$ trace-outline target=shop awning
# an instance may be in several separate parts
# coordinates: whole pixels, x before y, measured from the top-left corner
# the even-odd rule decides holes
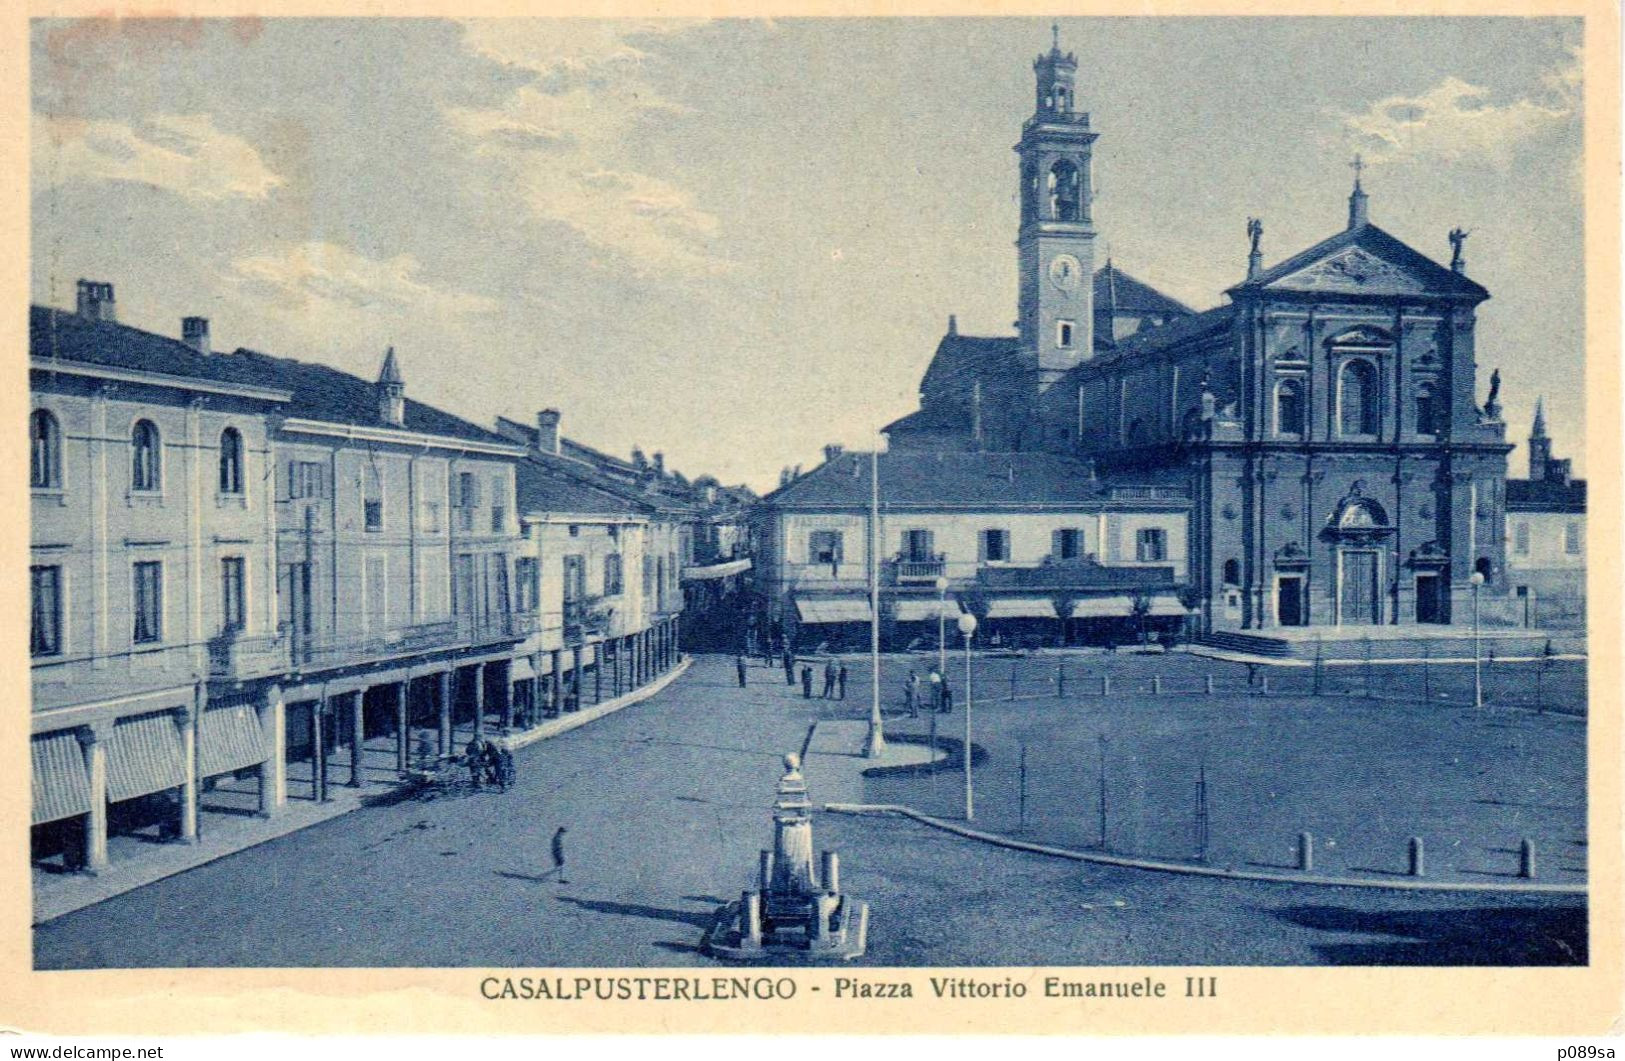
[[[1170,595],[1160,595],[1153,598],[1151,609],[1148,614],[1152,616],[1184,616],[1188,614],[1188,610],[1181,602],[1178,597]]]
[[[32,775],[32,824],[39,824],[87,813],[91,807],[91,792],[80,743],[72,730],[35,736],[31,741]]]
[[[1028,598],[1001,598],[990,601],[987,619],[1006,619],[1029,618],[1052,619],[1056,618],[1056,611],[1053,603],[1049,598],[1032,597]]]
[[[173,712],[164,711],[118,720],[107,743],[108,801],[118,802],[181,785],[186,780],[181,739]]]
[[[682,569],[681,577],[683,581],[713,580],[728,577],[751,569],[752,563],[749,557],[710,565],[686,567]]]
[[[1133,606],[1131,598],[1119,595],[1115,596],[1097,597],[1080,600],[1074,605],[1073,618],[1093,618],[1126,617],[1132,614]]]
[[[256,765],[265,760],[265,741],[255,708],[249,704],[237,704],[205,711],[200,721],[199,732],[199,775],[204,778]]]
[[[896,602],[895,619],[900,622],[935,621],[940,613],[949,623],[956,622],[961,612],[958,601],[950,599],[945,601],[933,599],[901,599]]]
[[[871,613],[867,599],[845,598],[805,598],[797,597],[796,606],[801,622],[806,624],[852,622],[871,622]]]
[[[528,656],[516,657],[512,662],[510,670],[510,682],[527,681],[535,679],[536,673]]]

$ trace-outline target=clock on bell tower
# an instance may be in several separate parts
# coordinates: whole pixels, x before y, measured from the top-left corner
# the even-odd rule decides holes
[[[1090,130],[1088,113],[1075,110],[1076,56],[1060,51],[1057,26],[1051,51],[1035,59],[1036,99],[1034,115],[1024,123],[1020,142],[1014,148],[1020,160],[1021,216],[1017,243],[1020,288],[1018,322],[1022,357],[1037,370],[1039,391],[1045,389],[1070,368],[1093,355],[1093,296],[1092,145],[1097,135]]]

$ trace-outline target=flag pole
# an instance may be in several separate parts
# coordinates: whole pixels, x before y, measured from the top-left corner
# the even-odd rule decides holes
[[[884,753],[885,747],[880,697],[879,561],[878,556],[881,541],[879,519],[878,438],[871,449],[870,472],[871,482],[869,546],[868,551],[871,622],[871,707],[865,757],[878,758]]]

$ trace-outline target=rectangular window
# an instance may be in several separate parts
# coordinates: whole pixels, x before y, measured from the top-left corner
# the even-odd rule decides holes
[[[573,554],[563,557],[563,598],[567,606],[585,598],[585,571],[584,558],[580,555]]]
[[[1566,524],[1564,536],[1564,550],[1567,555],[1579,555],[1581,551],[1581,523],[1571,521]]]
[[[158,561],[134,562],[133,569],[134,594],[133,625],[133,641],[137,644],[149,644],[161,641],[163,636],[162,623],[163,602],[162,563]]]
[[[930,529],[911,529],[903,532],[903,559],[908,562],[921,563],[934,561],[934,535]]]
[[[1065,320],[1057,321],[1057,331],[1056,344],[1059,348],[1068,349],[1072,347],[1074,342],[1074,322]]]
[[[622,557],[617,552],[604,556],[604,595],[609,596],[619,595],[624,591],[623,578]]]
[[[1010,558],[1010,534],[1008,530],[1000,529],[988,529],[981,532],[980,538],[981,548],[981,559],[985,562],[1008,562]]]
[[[383,487],[381,473],[375,464],[366,468],[363,473],[363,491],[364,525],[366,531],[374,533],[382,531],[383,525]]]
[[[1518,555],[1528,555],[1530,551],[1530,525],[1526,522],[1519,522],[1514,525],[1514,552]]]
[[[1166,530],[1159,528],[1140,528],[1136,534],[1136,557],[1138,561],[1145,562],[1165,561],[1167,557]]]
[[[62,610],[61,571],[60,566],[34,566],[30,568],[31,578],[31,656],[55,656],[62,652],[61,625]]]
[[[475,510],[479,502],[478,480],[473,473],[463,472],[458,475],[458,488],[457,505],[459,512],[459,530],[466,531],[473,531]]]
[[[808,540],[808,562],[815,564],[840,564],[843,558],[843,536],[841,531],[823,530],[810,532]]]
[[[222,557],[221,562],[221,601],[222,629],[227,630],[240,630],[244,628],[246,612],[245,601],[245,565],[243,557]]]
[[[653,556],[645,554],[642,559],[642,592],[646,601],[653,596],[654,590],[655,565]]]
[[[427,500],[422,503],[422,530],[426,533],[438,533],[442,530],[441,519],[441,503],[437,501]]]
[[[1076,528],[1063,528],[1055,531],[1052,551],[1056,560],[1075,560],[1081,558],[1083,542],[1083,532]]]
[[[538,582],[539,572],[538,560],[530,557],[520,557],[515,560],[516,596],[517,611],[524,613],[536,612],[538,606],[539,590]]]
[[[364,505],[365,531],[370,532],[378,532],[382,530],[383,520],[383,505],[381,500],[365,500]]]
[[[293,460],[289,464],[289,488],[288,495],[290,499],[318,499],[324,496],[323,487],[322,465],[318,462]]]
[[[492,533],[500,533],[505,530],[506,522],[506,511],[503,502],[505,498],[504,481],[500,476],[492,479],[492,492],[490,529]]]

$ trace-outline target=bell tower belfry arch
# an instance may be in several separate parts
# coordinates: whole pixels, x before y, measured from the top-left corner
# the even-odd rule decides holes
[[[1098,135],[1090,130],[1089,115],[1076,109],[1076,56],[1060,52],[1057,26],[1051,51],[1035,59],[1035,112],[1023,125],[1021,140],[1014,148],[1020,160],[1020,225],[1017,243],[1019,276],[1018,323],[1022,360],[1037,371],[1038,388],[1041,392],[1073,366],[1093,355],[1093,288],[1095,231],[1092,220],[1092,145]]]

